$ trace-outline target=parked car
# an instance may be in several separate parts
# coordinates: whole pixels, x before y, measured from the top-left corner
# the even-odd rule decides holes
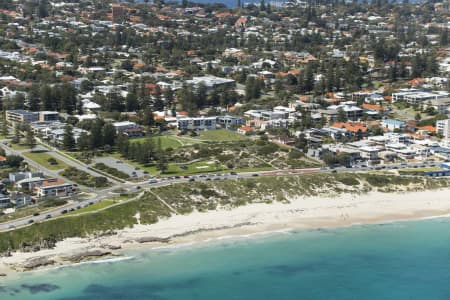
[[[37,212],[32,215],[34,216],[39,216],[40,214],[41,213]]]

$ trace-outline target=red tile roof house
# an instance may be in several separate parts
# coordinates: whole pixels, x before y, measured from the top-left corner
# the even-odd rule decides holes
[[[238,129],[237,128],[237,133],[244,135],[246,135],[251,134],[255,132],[255,129],[249,126],[244,125],[242,126]]]
[[[0,166],[2,166],[6,165],[6,157],[0,155]]]
[[[37,198],[40,200],[49,198],[60,197],[64,197],[72,195],[73,191],[73,187],[72,184],[68,183],[61,179],[49,179],[43,181],[39,184],[34,186],[34,190]]]

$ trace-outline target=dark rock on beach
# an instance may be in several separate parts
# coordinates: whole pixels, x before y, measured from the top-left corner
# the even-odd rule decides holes
[[[37,268],[54,264],[55,262],[54,260],[50,259],[47,257],[40,257],[32,259],[31,259],[26,262],[22,267],[28,270],[36,269]]]
[[[92,259],[93,258],[106,256],[111,254],[113,253],[109,251],[99,250],[94,250],[90,251],[86,251],[64,258],[72,262],[80,262],[84,260]]]

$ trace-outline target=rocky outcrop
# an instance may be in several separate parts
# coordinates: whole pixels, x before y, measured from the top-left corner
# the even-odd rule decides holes
[[[92,251],[87,251],[76,254],[69,257],[62,258],[71,262],[80,262],[85,260],[89,260],[95,258],[111,255],[112,253],[111,251],[99,250],[90,250]]]
[[[26,270],[32,270],[41,267],[51,265],[52,265],[56,262],[54,260],[47,257],[39,257],[37,258],[36,258],[29,260],[24,264],[21,266]]]
[[[143,237],[135,240],[136,242],[141,243],[148,243],[155,242],[162,243],[166,243],[170,242],[170,238],[166,238],[152,237]]]

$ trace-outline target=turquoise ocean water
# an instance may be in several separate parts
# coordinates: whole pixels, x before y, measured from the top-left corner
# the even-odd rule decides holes
[[[346,228],[292,232],[245,238],[229,239],[175,248],[163,248],[151,250],[133,250],[126,253],[131,259],[107,263],[87,264],[24,274],[18,279],[0,279],[0,300],[17,299],[96,299],[153,299],[157,300],[224,299],[278,299],[394,299],[398,300],[425,299],[450,299],[450,218],[421,221],[359,226]]]

